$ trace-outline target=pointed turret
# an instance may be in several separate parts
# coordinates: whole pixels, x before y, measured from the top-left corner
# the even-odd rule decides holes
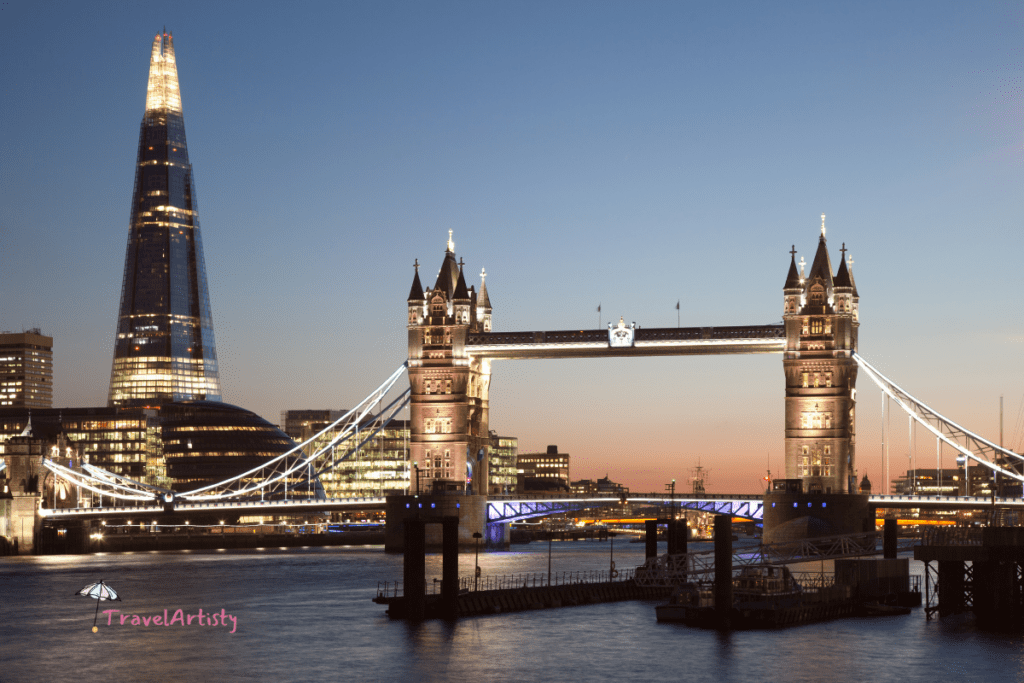
[[[482,269],[481,276],[481,286],[478,298],[477,305],[480,308],[486,308],[487,310],[491,310],[491,304],[486,286],[486,271]]]
[[[463,324],[470,324],[471,297],[467,288],[463,272],[463,264],[460,258],[458,275],[456,286],[452,297],[454,314],[456,322]]]
[[[450,301],[454,296],[455,289],[458,278],[458,266],[455,259],[454,246],[451,237],[453,231],[449,230],[449,237],[446,248],[444,259],[434,286],[433,291],[442,291]]]
[[[491,319],[492,309],[486,285],[486,271],[482,268],[481,277],[481,286],[476,305],[477,317],[483,332],[487,333],[491,332]]]
[[[424,297],[424,293],[418,273],[418,258],[414,264],[415,271],[414,278],[410,291],[408,299],[408,303],[416,302],[422,304]]]
[[[464,264],[460,261],[458,265],[458,274],[456,286],[453,295],[453,300],[458,301],[469,301],[470,297],[464,276],[463,269]]]
[[[788,272],[786,281],[784,285],[784,289],[794,289],[801,288],[801,282],[795,260],[795,255],[796,251],[794,245],[791,252],[791,264]]]
[[[846,288],[853,289],[853,284],[847,266],[845,259],[841,259],[841,263],[834,279],[834,284],[835,288]],[[843,250],[845,252],[845,246]]]
[[[814,280],[818,276],[822,281],[826,288],[831,289],[834,285],[829,255],[824,234],[822,234],[819,240],[818,246],[810,271],[807,276],[808,281]]]

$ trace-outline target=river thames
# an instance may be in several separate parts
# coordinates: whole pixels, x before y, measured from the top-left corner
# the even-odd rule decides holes
[[[522,681],[880,681],[1024,681],[1024,636],[981,632],[967,616],[927,622],[920,607],[907,616],[846,619],[773,631],[718,632],[655,622],[654,602],[622,602],[411,624],[387,619],[383,606],[372,603],[379,581],[401,580],[403,559],[374,546],[240,551],[172,552],[1,558],[4,602],[0,639],[0,680],[5,681]],[[548,571],[548,544],[535,542],[504,553],[481,553],[480,562],[484,576]],[[555,542],[552,547],[553,571],[608,569],[611,548],[608,542]],[[96,634],[92,630],[96,601],[72,594],[100,578],[120,592],[122,602],[101,602]],[[616,540],[613,556],[619,569],[641,564],[645,546]],[[427,556],[427,582],[441,574],[440,555]],[[472,576],[474,555],[460,555],[460,574]],[[912,573],[923,573],[923,565],[912,561]]]

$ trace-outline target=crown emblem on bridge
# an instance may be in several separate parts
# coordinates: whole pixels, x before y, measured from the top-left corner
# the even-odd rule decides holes
[[[628,327],[621,316],[619,323],[613,327],[612,323],[608,323],[608,341],[609,347],[633,347],[635,339],[635,331],[636,323],[632,322]]]

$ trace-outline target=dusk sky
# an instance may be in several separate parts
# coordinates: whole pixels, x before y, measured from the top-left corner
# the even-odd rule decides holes
[[[278,423],[282,409],[350,407],[406,360],[406,300],[417,258],[432,285],[451,229],[471,285],[485,266],[495,331],[591,329],[614,319],[655,327],[683,326],[779,323],[791,245],[810,263],[824,212],[834,268],[846,244],[860,296],[860,353],[929,406],[994,441],[999,439],[999,396],[1005,396],[1005,445],[1024,448],[1024,272],[1024,2],[687,3],[631,2],[58,3],[11,0],[0,7],[0,330],[39,328],[54,339],[54,407],[106,404],[151,43],[165,26],[174,36],[190,160],[194,170],[224,399]],[[555,445],[572,456],[572,478],[608,476],[637,490],[660,490],[673,478],[683,490],[697,461],[710,470],[709,492],[755,493],[767,468],[782,471],[784,390],[781,355],[495,362],[491,388],[491,429],[518,438],[522,453]],[[859,381],[856,468],[882,490],[881,395],[862,372]],[[907,469],[907,417],[892,413],[891,477]],[[918,465],[935,467],[935,442],[919,428]]]

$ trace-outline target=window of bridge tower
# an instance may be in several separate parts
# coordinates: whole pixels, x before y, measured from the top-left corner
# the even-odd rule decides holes
[[[808,388],[809,375],[810,374],[805,372],[803,373],[802,374],[802,387],[804,388]]]
[[[445,393],[447,394],[451,394],[452,392],[452,380],[450,379],[446,379],[445,382]]]
[[[826,373],[825,377],[826,387],[831,387],[832,385],[832,373],[830,373],[832,372]]]
[[[823,320],[815,318],[811,320],[810,326],[811,330],[811,334],[817,335],[822,334],[824,325]]]

